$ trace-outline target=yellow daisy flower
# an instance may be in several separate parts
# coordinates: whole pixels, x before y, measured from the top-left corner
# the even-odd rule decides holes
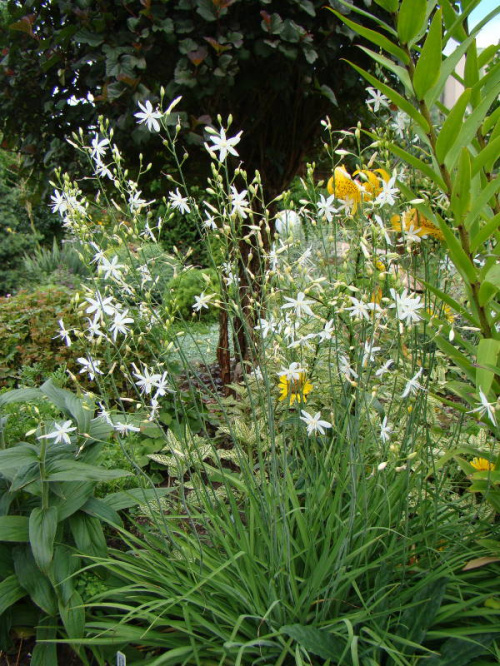
[[[289,397],[290,399],[290,405],[293,405],[296,400],[298,403],[307,402],[306,396],[312,391],[313,385],[308,381],[305,372],[300,372],[297,379],[288,379],[286,375],[281,375],[279,378],[279,386],[281,394],[279,400],[282,401]]]
[[[481,457],[477,457],[472,460],[470,464],[478,471],[491,471],[495,470],[495,465],[486,459]]]

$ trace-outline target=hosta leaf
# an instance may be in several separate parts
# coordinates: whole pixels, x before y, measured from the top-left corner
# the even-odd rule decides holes
[[[0,516],[0,541],[13,542],[29,542],[29,521],[28,517],[22,516]]]
[[[439,9],[435,14],[430,27],[414,72],[413,81],[413,85],[417,99],[422,100],[426,94],[437,82],[440,74],[442,57],[442,15]]]
[[[35,562],[30,548],[26,546],[15,547],[14,554],[14,562],[15,570],[21,585],[24,588],[36,605],[49,615],[55,615],[57,611],[57,605],[56,596],[52,586],[47,576],[41,572]]]

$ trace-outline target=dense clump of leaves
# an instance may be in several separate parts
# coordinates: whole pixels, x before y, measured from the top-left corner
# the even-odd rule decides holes
[[[120,143],[136,155],[138,146],[148,160],[164,160],[157,141],[143,128],[138,128],[133,116],[138,100],[158,100],[162,84],[168,97],[183,96],[183,127],[186,147],[203,144],[203,128],[217,113],[234,115],[236,125],[246,131],[240,152],[249,171],[259,168],[266,188],[274,195],[289,183],[318,134],[318,120],[327,112],[334,116],[338,127],[351,121],[364,94],[358,75],[344,63],[344,58],[360,62],[367,57],[351,44],[351,32],[323,8],[323,0],[295,0],[286,4],[271,0],[240,0],[229,2],[210,0],[177,0],[168,3],[155,1],[132,6],[118,1],[71,3],[64,1],[22,3],[12,0],[6,6],[3,37],[0,42],[5,54],[0,71],[0,82],[5,92],[1,100],[3,130],[10,143],[22,149],[26,164],[63,165],[71,170],[74,158],[64,141],[77,127],[95,125],[98,114],[104,113],[114,123]],[[332,0],[329,5],[349,14],[351,10]],[[365,9],[366,0],[357,0],[356,4]],[[68,105],[70,99],[82,100],[80,104]],[[84,103],[92,94],[93,104]]]

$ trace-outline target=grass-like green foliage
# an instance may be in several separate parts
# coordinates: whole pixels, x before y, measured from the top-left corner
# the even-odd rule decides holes
[[[83,262],[77,248],[73,243],[65,243],[60,246],[54,237],[52,247],[39,247],[29,254],[25,255],[24,262],[24,268],[27,282],[32,285],[60,285],[73,289],[77,288],[82,279],[90,276],[91,270],[88,264]]]

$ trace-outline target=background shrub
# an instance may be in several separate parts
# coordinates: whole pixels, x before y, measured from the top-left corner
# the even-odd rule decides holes
[[[195,301],[195,297],[202,293],[211,294],[209,293],[219,294],[219,285],[216,271],[212,269],[197,269],[193,268],[173,278],[169,283],[163,299],[164,303],[170,312],[184,318],[191,318]],[[204,308],[200,311],[199,317],[205,320],[215,320],[217,316],[217,309],[214,305],[210,305],[208,309]]]

